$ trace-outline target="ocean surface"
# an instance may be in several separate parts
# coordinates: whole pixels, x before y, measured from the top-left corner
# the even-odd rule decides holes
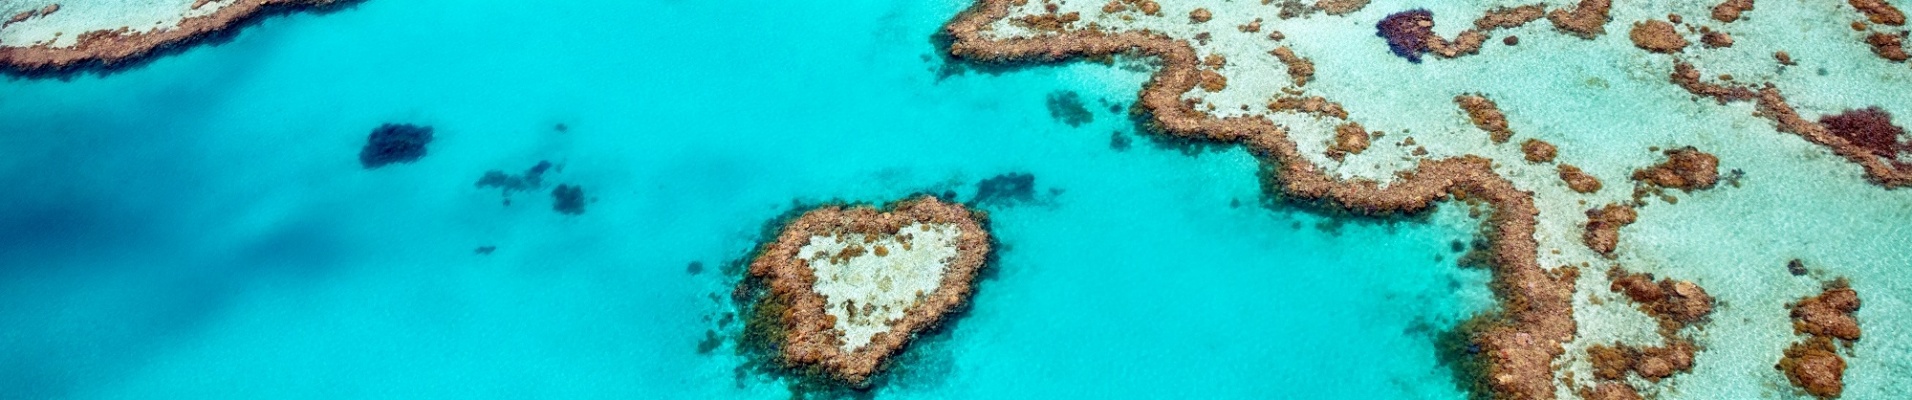
[[[1263,198],[1255,160],[1237,148],[1188,148],[1139,136],[1126,110],[1147,75],[1132,69],[1088,63],[945,76],[932,36],[966,1],[468,1],[374,0],[337,13],[273,18],[218,46],[202,47],[106,76],[0,84],[0,398],[240,399],[425,398],[787,398],[789,384],[745,367],[725,320],[739,261],[755,246],[765,225],[793,209],[834,201],[884,202],[923,192],[974,199],[980,181],[1005,174],[1033,174],[1033,200],[986,204],[1001,253],[966,314],[913,347],[874,395],[884,398],[1465,398],[1435,345],[1442,332],[1491,304],[1485,271],[1456,265],[1475,228],[1453,206],[1423,220],[1344,222]],[[370,130],[386,122],[430,125],[437,138],[420,161],[366,170],[356,157]],[[474,185],[490,169],[514,174],[545,160],[555,164],[540,190],[507,193]],[[1094,119],[1073,127],[1050,113],[1050,97],[1075,92]],[[549,191],[556,184],[580,185],[589,199],[582,215],[555,213]]]

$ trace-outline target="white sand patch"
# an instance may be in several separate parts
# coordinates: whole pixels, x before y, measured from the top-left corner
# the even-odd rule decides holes
[[[837,320],[835,326],[843,335],[842,351],[852,352],[869,343],[875,334],[889,331],[893,322],[903,317],[906,311],[935,291],[941,283],[948,264],[957,254],[956,240],[962,231],[952,224],[932,224],[915,223],[904,227],[897,234],[872,237],[860,234],[847,234],[839,236],[815,236],[799,251],[799,257],[810,264],[817,278],[813,289],[826,299],[826,312]]]
[[[25,47],[44,44],[54,47],[71,47],[77,43],[77,38],[83,33],[100,30],[114,30],[125,27],[136,33],[171,29],[187,18],[208,15],[235,0],[215,0],[196,9],[191,8],[197,0],[0,0],[0,21],[31,10],[39,10],[51,4],[59,4],[59,11],[0,28],[0,47]]]

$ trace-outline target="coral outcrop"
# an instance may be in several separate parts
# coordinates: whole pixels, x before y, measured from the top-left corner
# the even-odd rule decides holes
[[[1664,151],[1667,159],[1659,164],[1635,171],[1632,176],[1634,180],[1649,185],[1665,188],[1675,188],[1686,190],[1708,189],[1716,185],[1719,179],[1718,166],[1719,161],[1717,157],[1688,146],[1680,148]]]
[[[1651,19],[1634,24],[1629,33],[1629,37],[1636,47],[1658,53],[1678,53],[1690,43],[1679,34],[1673,24],[1665,21]]]
[[[1552,162],[1557,154],[1557,147],[1551,143],[1538,139],[1528,139],[1522,143],[1521,148],[1525,160],[1529,162],[1538,163]]]
[[[1603,186],[1601,181],[1592,175],[1585,172],[1576,166],[1562,163],[1557,167],[1557,171],[1560,178],[1570,189],[1578,193],[1586,194],[1599,191]]]
[[[1812,395],[1822,398],[1838,398],[1843,392],[1843,374],[1847,366],[1834,342],[1843,343],[1848,350],[1852,342],[1860,340],[1861,334],[1857,321],[1853,314],[1860,309],[1860,301],[1857,293],[1843,278],[1828,283],[1820,294],[1802,299],[1792,305],[1792,316],[1796,333],[1807,335],[1805,339],[1790,346],[1775,367],[1787,376],[1790,383]]]
[[[1631,224],[1637,220],[1637,212],[1630,207],[1616,204],[1610,204],[1601,208],[1591,209],[1586,212],[1587,220],[1582,240],[1584,244],[1594,251],[1603,255],[1611,254],[1615,250],[1618,240],[1618,232],[1621,227]]]
[[[1584,39],[1592,39],[1605,33],[1604,26],[1610,18],[1609,13],[1611,5],[1610,0],[1581,0],[1573,9],[1556,9],[1550,12],[1547,17],[1557,29]]]
[[[1496,103],[1482,95],[1474,94],[1464,94],[1455,97],[1454,102],[1465,111],[1473,124],[1480,129],[1489,133],[1491,140],[1495,143],[1505,143],[1510,139],[1513,133],[1509,127],[1506,117],[1498,108]]]
[[[868,206],[829,206],[812,209],[785,223],[774,240],[763,245],[749,265],[748,278],[738,292],[757,293],[748,330],[762,333],[755,338],[771,342],[766,348],[775,350],[774,358],[790,370],[816,375],[854,387],[862,387],[919,333],[941,323],[969,301],[978,272],[985,266],[992,242],[983,224],[983,214],[928,196],[898,202],[881,209]],[[927,291],[912,285],[928,285]]]

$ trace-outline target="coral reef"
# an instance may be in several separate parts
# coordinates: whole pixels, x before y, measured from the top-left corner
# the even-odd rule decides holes
[[[1553,161],[1557,154],[1557,148],[1550,143],[1539,139],[1527,139],[1522,143],[1521,148],[1525,160],[1534,163],[1543,163]]]
[[[486,172],[474,185],[480,188],[497,188],[507,195],[512,192],[539,190],[542,186],[542,177],[544,173],[551,169],[554,165],[548,161],[540,161],[539,163],[529,168],[520,175],[511,175],[499,170],[491,170]]]
[[[1578,193],[1586,194],[1599,191],[1603,186],[1601,181],[1590,174],[1586,173],[1576,166],[1569,164],[1560,164],[1557,168],[1558,174],[1561,180],[1567,184],[1570,189]]]
[[[1094,116],[1076,92],[1063,90],[1050,93],[1046,99],[1046,105],[1051,117],[1057,121],[1075,128],[1094,121]]]
[[[1493,207],[1486,224],[1491,250],[1491,273],[1501,312],[1470,338],[1481,363],[1480,393],[1492,393],[1502,398],[1554,399],[1553,361],[1565,352],[1562,344],[1572,338],[1575,330],[1571,297],[1578,269],[1570,266],[1543,269],[1537,261],[1535,232],[1537,210],[1531,193],[1519,189],[1494,171],[1488,159],[1472,156],[1422,161],[1386,186],[1368,181],[1344,181],[1331,177],[1308,160],[1283,128],[1260,116],[1215,117],[1197,110],[1180,98],[1199,84],[1200,58],[1189,42],[1152,32],[1080,30],[1042,37],[991,39],[985,32],[988,25],[1005,17],[1015,0],[980,0],[946,24],[942,32],[951,39],[948,50],[952,56],[977,62],[1002,63],[1052,62],[1124,54],[1157,58],[1161,66],[1143,87],[1137,107],[1147,127],[1167,136],[1242,145],[1263,163],[1268,192],[1287,199],[1363,215],[1393,215],[1425,211],[1438,200],[1465,198]]]
[[[1270,51],[1270,54],[1274,56],[1285,65],[1289,76],[1295,87],[1300,87],[1305,86],[1315,73],[1314,65],[1312,61],[1295,55],[1289,47],[1282,46]]]
[[[1875,183],[1888,188],[1912,185],[1912,166],[1882,157],[1869,148],[1840,137],[1824,125],[1808,121],[1797,113],[1773,85],[1768,84],[1757,90],[1742,86],[1723,85],[1704,82],[1698,70],[1689,63],[1676,61],[1674,71],[1669,77],[1676,85],[1696,95],[1713,98],[1721,104],[1733,101],[1754,101],[1757,115],[1771,120],[1779,131],[1799,135],[1809,141],[1829,148],[1836,154],[1862,167],[1868,179]]]
[[[1369,146],[1369,132],[1357,122],[1351,122],[1340,125],[1336,129],[1335,140],[1330,149],[1330,156],[1338,159],[1343,154],[1359,154]]]
[[[1796,333],[1807,335],[1805,339],[1789,347],[1775,367],[1784,373],[1792,384],[1812,395],[1822,398],[1837,398],[1843,393],[1843,373],[1847,366],[1833,342],[1844,343],[1849,350],[1852,342],[1860,339],[1860,330],[1854,314],[1860,307],[1858,295],[1842,277],[1828,283],[1820,294],[1802,299],[1793,304],[1791,313]]]
[[[1421,54],[1429,51],[1428,37],[1436,37],[1432,30],[1433,22],[1431,11],[1423,9],[1412,9],[1391,14],[1377,23],[1377,35],[1385,39],[1394,54],[1415,63],[1421,62]]]
[[[1212,19],[1212,13],[1205,8],[1198,8],[1190,12],[1189,19],[1192,23],[1205,23]]]
[[[554,200],[553,209],[557,212],[568,215],[580,215],[584,213],[585,199],[582,186],[560,184],[551,191]]]
[[[1629,273],[1616,267],[1609,271],[1611,281],[1610,290],[1625,295],[1639,305],[1642,311],[1659,320],[1662,334],[1670,335],[1687,326],[1701,321],[1712,313],[1714,300],[1704,289],[1690,282],[1670,279],[1662,279],[1656,282],[1652,274],[1641,274]]]
[[[1752,10],[1754,7],[1754,0],[1725,0],[1711,9],[1711,17],[1716,20],[1725,23],[1729,23],[1737,21],[1743,12]]]
[[[1464,94],[1455,97],[1454,102],[1467,113],[1472,123],[1477,127],[1489,133],[1491,140],[1495,143],[1506,143],[1513,134],[1504,115],[1493,101],[1481,95],[1475,94]]]
[[[1315,3],[1315,8],[1329,15],[1343,15],[1357,11],[1369,4],[1371,0],[1320,0]]]
[[[1882,32],[1875,32],[1862,39],[1871,47],[1874,54],[1887,60],[1896,62],[1905,61],[1912,56],[1908,54],[1904,48],[1904,33],[1894,34]]]
[[[374,129],[359,153],[359,159],[364,169],[374,169],[395,163],[409,163],[426,156],[428,144],[433,140],[433,131],[432,127],[407,124],[386,123]]]
[[[810,210],[784,224],[773,241],[763,244],[749,265],[748,278],[739,289],[740,293],[760,292],[752,309],[753,316],[747,323],[747,331],[761,334],[746,339],[771,342],[766,348],[786,369],[800,373],[817,374],[853,387],[862,387],[919,333],[937,325],[965,305],[974,291],[973,285],[991,250],[991,240],[984,227],[982,214],[927,196],[893,203],[881,210],[868,206],[828,206]],[[814,241],[859,237],[866,241],[876,237],[908,243],[910,234],[901,231],[908,226],[941,226],[956,230],[951,257],[940,262],[940,276],[933,290],[916,294],[916,299],[896,320],[882,321],[888,329],[868,337],[868,343],[846,351],[841,345],[846,340],[839,324],[847,324],[831,314],[826,297],[819,292],[820,279],[812,263],[803,261],[802,250]],[[850,257],[884,257],[871,252]]]
[[[1308,97],[1283,96],[1276,99],[1267,106],[1271,111],[1282,112],[1295,112],[1323,117],[1342,119],[1347,119],[1348,115],[1341,105],[1318,96]]]
[[[1658,53],[1678,53],[1690,43],[1680,35],[1672,23],[1664,21],[1651,19],[1634,24],[1629,32],[1629,38],[1636,47]]]
[[[221,38],[233,31],[270,16],[307,10],[326,10],[355,3],[361,0],[235,0],[208,15],[186,18],[171,28],[144,32],[133,32],[124,27],[114,30],[99,30],[78,33],[79,42],[70,47],[54,47],[44,44],[25,47],[0,46],[0,72],[31,76],[64,75],[84,70],[110,71],[207,40]],[[37,15],[58,11],[58,7],[47,7]]]
[[[1905,129],[1892,123],[1892,115],[1881,108],[1875,106],[1859,109],[1847,110],[1839,114],[1823,116],[1818,121],[1828,132],[1850,144],[1867,150],[1879,156],[1890,158],[1901,152],[1912,152],[1912,144],[1901,144],[1899,138],[1905,135]]]
[[[981,206],[1003,206],[1027,203],[1035,201],[1035,175],[1028,173],[1007,173],[981,180],[977,185],[977,192],[969,203]]]
[[[1884,0],[1848,0],[1849,4],[1867,17],[1871,23],[1898,26],[1905,24],[1905,15],[1900,10]]]
[[[1630,207],[1616,204],[1610,204],[1606,206],[1586,211],[1587,220],[1582,240],[1587,247],[1603,255],[1610,255],[1614,250],[1618,240],[1618,230],[1622,227],[1637,221],[1637,212]]]
[[[1630,373],[1650,382],[1657,382],[1674,374],[1689,371],[1694,367],[1694,357],[1699,348],[1689,339],[1680,336],[1680,332],[1690,326],[1704,322],[1713,310],[1713,299],[1704,289],[1690,282],[1668,279],[1663,279],[1656,282],[1651,274],[1633,274],[1616,266],[1608,271],[1611,291],[1622,294],[1635,303],[1641,311],[1656,318],[1663,344],[1659,346],[1637,347],[1618,343],[1590,346],[1587,350],[1596,382],[1594,390],[1583,388],[1579,390],[1583,397],[1597,398],[1588,394],[1605,390],[1603,397],[1638,398],[1637,390],[1624,380]]]
[[[1717,157],[1688,146],[1680,148],[1665,151],[1666,161],[1644,169],[1636,170],[1632,176],[1633,180],[1649,185],[1664,188],[1676,188],[1688,191],[1711,188],[1719,181],[1718,165],[1719,161]]]
[[[1609,20],[1610,0],[1581,0],[1572,10],[1562,9],[1556,9],[1547,14],[1547,18],[1556,28],[1573,35],[1586,39],[1592,39],[1604,33],[1604,25]]]

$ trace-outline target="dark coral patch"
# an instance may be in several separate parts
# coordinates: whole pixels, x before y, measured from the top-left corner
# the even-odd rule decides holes
[[[1005,173],[979,182],[977,186],[977,193],[972,200],[972,204],[1004,206],[1031,202],[1035,200],[1035,194],[1034,175],[1029,173]]]
[[[409,163],[426,156],[427,146],[433,139],[433,128],[426,126],[387,123],[373,130],[359,156],[361,163],[365,169],[373,169],[394,163]]]
[[[1377,23],[1377,35],[1386,39],[1392,52],[1396,55],[1415,63],[1421,62],[1421,54],[1429,50],[1426,38],[1433,37],[1432,26],[1433,26],[1432,13],[1424,9],[1414,9],[1391,14]]]
[[[1891,114],[1875,106],[1862,109],[1848,110],[1840,114],[1825,116],[1819,122],[1835,135],[1853,144],[1866,149],[1880,156],[1891,157],[1900,151],[1912,151],[1912,145],[1900,144],[1897,139],[1905,134],[1904,129],[1891,123]]]
[[[573,185],[559,185],[551,192],[554,199],[554,210],[560,213],[570,215],[580,215],[584,213],[584,195],[581,187]]]
[[[1094,117],[1093,113],[1088,110],[1078,94],[1072,91],[1056,91],[1047,96],[1047,107],[1051,117],[1074,128],[1093,121]]]

